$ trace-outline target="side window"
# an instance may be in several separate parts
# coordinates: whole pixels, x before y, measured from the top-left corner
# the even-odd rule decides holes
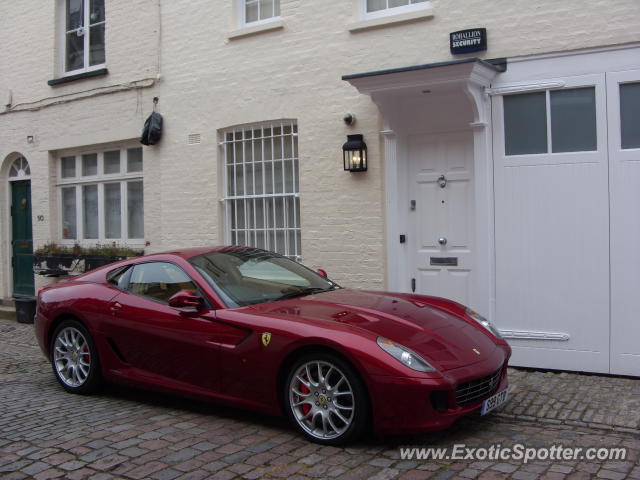
[[[148,298],[163,303],[168,303],[168,299],[183,289],[194,293],[198,292],[198,288],[188,275],[180,268],[172,263],[164,262],[152,262],[134,265],[129,284],[129,291],[134,294]]]
[[[120,289],[124,289],[127,285],[128,279],[130,275],[131,271],[130,266],[125,266],[112,271],[107,274],[107,279],[109,283]]]

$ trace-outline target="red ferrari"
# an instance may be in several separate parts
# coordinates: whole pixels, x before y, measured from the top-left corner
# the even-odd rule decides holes
[[[356,439],[370,425],[378,434],[416,433],[445,428],[464,414],[486,414],[506,402],[509,347],[489,321],[459,304],[439,297],[344,289],[324,276],[278,254],[246,247],[187,249],[121,261],[39,290],[35,329],[40,346],[51,362],[57,379],[68,392],[87,394],[95,391],[103,380],[124,383],[216,401],[274,414],[285,414],[299,431],[311,440],[325,444],[339,444]]]

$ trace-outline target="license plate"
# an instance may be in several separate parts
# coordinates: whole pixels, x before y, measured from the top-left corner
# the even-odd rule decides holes
[[[485,415],[488,413],[504,404],[507,400],[508,390],[506,389],[499,392],[485,400],[482,404],[480,415]]]

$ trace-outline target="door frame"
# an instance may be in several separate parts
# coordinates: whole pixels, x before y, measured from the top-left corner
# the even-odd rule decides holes
[[[495,265],[492,140],[491,103],[486,91],[497,73],[481,64],[475,64],[467,80],[460,82],[458,74],[450,83],[465,99],[471,121],[462,121],[456,129],[444,128],[432,130],[424,133],[431,134],[470,131],[472,136],[473,159],[474,219],[474,269],[476,274],[471,284],[469,295],[469,303],[472,308],[491,320],[495,318]],[[385,232],[387,267],[387,290],[411,293],[408,243],[399,244],[399,235],[406,234],[408,195],[406,188],[409,174],[407,140],[406,112],[398,111],[396,100],[391,94],[383,96],[371,95],[382,113],[383,129],[380,133],[383,139],[385,210]]]

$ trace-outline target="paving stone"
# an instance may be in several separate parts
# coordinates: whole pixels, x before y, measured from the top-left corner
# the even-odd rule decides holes
[[[67,480],[85,480],[89,479],[93,480],[97,473],[96,471],[88,468],[83,468],[70,472],[66,472],[64,479]]]
[[[610,470],[600,469],[595,477],[605,479],[612,480],[623,480],[627,477],[625,473],[618,472]]]
[[[143,449],[138,447],[130,447],[125,449],[119,450],[119,454],[128,456],[129,457],[137,457],[145,454],[149,452],[147,449]]]
[[[199,450],[186,448],[181,450],[177,452],[172,453],[162,458],[161,461],[168,463],[176,463],[184,461],[192,458],[196,456],[201,453]]]
[[[172,480],[184,474],[184,472],[169,468],[165,468],[150,475],[150,478],[157,480]]]
[[[127,471],[127,476],[137,480],[141,479],[167,468],[167,464],[160,462],[150,462],[146,464],[138,467],[128,472]]]
[[[64,471],[56,469],[48,469],[37,474],[32,477],[36,480],[48,480],[50,479],[62,477],[65,473]]]
[[[474,479],[479,476],[481,472],[478,470],[470,468],[465,468],[464,470],[460,471],[458,475],[461,477],[465,478]]]
[[[388,467],[394,463],[394,461],[389,459],[380,458],[376,458],[367,463],[370,465],[378,467]]]
[[[501,472],[506,473],[511,473],[517,470],[518,467],[514,465],[506,463],[499,463],[492,466],[491,469]]]
[[[567,474],[571,473],[573,470],[572,466],[559,464],[555,464],[550,466],[549,471]]]
[[[59,468],[66,471],[72,471],[77,470],[87,465],[85,464],[87,463],[80,461],[76,460],[72,460],[72,461],[64,463],[58,466],[58,468]]]
[[[118,465],[126,461],[129,458],[121,455],[114,454],[106,457],[101,458],[94,462],[89,465],[89,467],[100,471],[104,471],[109,470]]]
[[[37,462],[31,464],[27,466],[20,468],[19,470],[24,473],[28,475],[34,475],[50,468],[50,465],[44,462],[37,461]]]

